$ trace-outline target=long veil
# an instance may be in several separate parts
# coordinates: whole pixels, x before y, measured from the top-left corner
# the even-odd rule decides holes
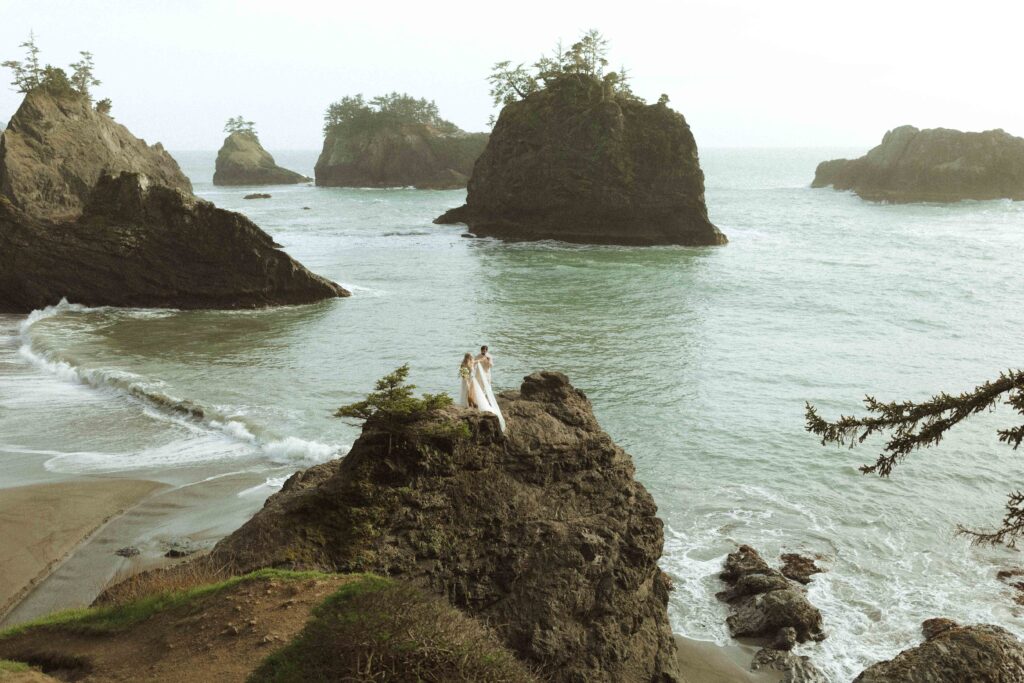
[[[472,384],[474,391],[474,395],[481,410],[485,410],[494,414],[498,417],[502,432],[506,428],[505,421],[497,402],[488,376],[481,363],[475,363],[473,369],[473,380]]]

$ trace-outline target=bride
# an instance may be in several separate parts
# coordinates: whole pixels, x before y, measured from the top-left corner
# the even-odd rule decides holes
[[[475,360],[471,353],[466,353],[460,366],[459,371],[461,388],[459,402],[460,406],[475,408],[492,413],[498,417],[503,432],[505,428],[505,421],[492,390],[489,375],[481,362]]]

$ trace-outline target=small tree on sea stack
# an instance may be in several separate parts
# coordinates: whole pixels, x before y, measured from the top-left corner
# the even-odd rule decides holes
[[[26,57],[24,62],[16,60],[8,60],[0,63],[4,67],[11,69],[15,78],[11,83],[19,93],[27,93],[42,84],[43,78],[43,69],[39,57],[40,50],[36,44],[34,32],[30,31],[30,38],[18,46],[26,49]]]
[[[92,53],[87,51],[80,52],[81,60],[70,65],[73,71],[70,80],[72,87],[80,93],[91,100],[91,88],[101,85],[101,81],[95,78],[93,70],[94,66]]]
[[[921,402],[880,402],[871,396],[865,396],[864,404],[871,417],[842,416],[834,422],[823,420],[809,402],[806,406],[806,430],[821,437],[821,443],[848,444],[851,448],[876,433],[889,433],[889,439],[875,463],[860,467],[861,472],[889,476],[893,468],[915,450],[937,445],[948,430],[969,417],[980,412],[993,409],[1000,401],[1005,403],[1024,417],[1024,370],[1008,370],[997,379],[955,396],[943,392]],[[1006,544],[1012,548],[1024,533],[1024,492],[1017,490],[1009,494],[1003,521],[997,529],[985,532],[958,526],[958,532],[972,537],[973,544]],[[1016,449],[1024,442],[1024,423],[997,431],[998,439]]]
[[[246,133],[255,136],[256,134],[254,121],[246,120],[243,116],[239,115],[227,120],[223,131],[229,134],[236,133]]]
[[[369,393],[366,399],[340,407],[335,413],[336,417],[350,418],[361,421],[374,421],[386,426],[397,426],[427,412],[452,404],[452,399],[447,393],[433,394],[424,394],[418,398],[413,394],[417,386],[405,383],[409,373],[409,365],[405,364],[377,381],[373,392]]]
[[[109,116],[112,108],[112,103],[110,98],[105,98],[96,102],[95,108],[97,112]]]

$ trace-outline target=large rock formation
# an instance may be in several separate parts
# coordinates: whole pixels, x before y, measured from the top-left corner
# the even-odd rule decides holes
[[[439,217],[437,223],[466,223],[475,235],[524,240],[555,239],[569,242],[638,245],[672,244],[691,245],[722,245],[728,240],[709,220],[704,197],[704,181],[694,138],[683,116],[662,103],[649,105],[633,98],[610,94],[599,80],[584,76],[560,80],[503,108],[487,146],[473,170],[466,204]]]
[[[320,186],[341,187],[411,187],[422,189],[451,189],[465,187],[474,163],[487,143],[487,133],[443,132],[432,125],[421,123],[384,123],[355,131],[350,128],[340,127],[327,133],[322,152],[315,167],[316,184]]]
[[[371,420],[344,459],[319,465],[293,476],[246,525],[220,542],[204,561],[242,571],[266,566],[376,572],[410,581],[448,598],[455,606],[493,626],[512,651],[551,681],[667,682],[677,680],[674,642],[667,619],[669,580],[657,565],[663,546],[662,524],[651,496],[634,478],[632,459],[599,427],[587,398],[560,373],[540,372],[526,377],[519,392],[505,392],[499,399],[508,423],[504,434],[494,415],[452,406],[395,426]]]
[[[270,236],[242,215],[227,211],[168,187],[154,184],[138,174],[102,175],[79,218],[58,222],[30,216],[0,196],[0,312],[26,312],[59,302],[62,298],[92,306],[170,307],[177,308],[241,308],[281,304],[300,304],[349,294],[341,286],[313,274],[278,248]]]
[[[273,157],[261,145],[255,133],[240,131],[229,134],[217,155],[213,180],[214,185],[227,186],[254,185],[293,184],[308,182],[310,178],[276,165]]]
[[[868,668],[855,679],[853,683],[889,683],[895,681],[907,683],[1021,683],[1024,679],[1024,643],[1002,628],[992,625],[961,626],[948,619],[930,619],[921,624],[926,640],[922,644],[904,651],[891,660],[877,663]]]
[[[80,213],[91,191],[103,173],[134,172],[146,175],[152,183],[163,185],[191,194],[193,188],[175,161],[159,143],[149,146],[107,115],[96,112],[86,97],[72,91],[61,92],[41,87],[29,92],[0,139],[0,194],[17,208],[31,216],[50,218],[66,218]]]
[[[837,190],[852,190],[864,199],[897,203],[910,202],[952,202],[966,199],[983,200],[1003,198],[1024,201],[1024,138],[1013,136],[1000,129],[981,132],[964,132],[942,128],[922,130],[907,124],[886,133],[881,144],[860,158],[852,160],[840,159],[822,162],[818,165],[812,187],[819,188],[831,185]]]

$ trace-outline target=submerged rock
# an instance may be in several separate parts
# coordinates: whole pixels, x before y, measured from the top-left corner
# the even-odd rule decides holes
[[[967,199],[982,200],[1005,198],[1024,201],[1024,138],[1013,136],[1000,129],[981,132],[966,132],[940,128],[923,130],[907,125],[886,132],[881,144],[862,157],[852,160],[840,159],[822,162],[817,167],[812,187],[819,188],[831,185],[837,190],[852,190],[864,199],[897,203],[910,202],[953,202]]]
[[[397,428],[369,421],[346,457],[295,474],[246,525],[220,542],[205,561],[243,571],[268,566],[375,572],[407,580],[443,596],[466,613],[492,625],[512,652],[551,681],[678,681],[674,641],[666,615],[670,581],[658,566],[663,544],[663,528],[650,494],[635,480],[632,459],[599,427],[588,399],[560,373],[538,372],[524,379],[520,390],[498,397],[508,425],[504,434],[495,415],[451,407],[420,417]]]
[[[949,619],[930,619],[921,624],[926,641],[922,644],[904,651],[891,660],[877,663],[868,668],[855,679],[854,683],[889,683],[896,680],[905,683],[1016,683],[1024,682],[1024,643],[1004,629],[993,625],[961,626]]]
[[[49,221],[28,216],[0,197],[0,312],[27,312],[60,302],[61,298],[91,306],[167,307],[172,308],[246,308],[270,305],[307,303],[348,294],[340,285],[313,274],[278,248],[270,236],[246,218],[165,186],[155,185],[137,173],[101,176],[81,216],[71,221]]]
[[[262,147],[255,132],[235,131],[227,137],[218,153],[212,184],[223,186],[293,184],[311,181],[311,179],[293,171],[277,166],[273,157]]]
[[[781,555],[780,560],[784,563],[780,571],[785,577],[804,584],[808,584],[814,574],[825,571],[816,565],[814,559],[794,553],[786,553]]]
[[[420,189],[452,189],[465,187],[474,164],[487,142],[487,133],[468,133],[460,130],[442,131],[427,123],[384,123],[358,130],[344,127],[327,132],[321,154],[315,167],[316,185],[332,187],[414,187]]]
[[[609,94],[600,80],[582,75],[572,79],[562,79],[503,108],[489,141],[474,168],[465,205],[442,214],[435,223],[466,223],[476,235],[521,240],[555,239],[569,242],[637,245],[675,244],[688,245],[719,245],[728,240],[708,219],[704,193],[704,180],[693,135],[683,116],[662,103],[648,105],[634,98]]]
[[[243,199],[247,200],[262,199],[268,199],[272,197],[272,195],[265,193],[252,193],[244,196]]]
[[[769,638],[774,649],[790,649],[796,642],[825,639],[820,611],[810,603],[801,587],[788,579],[779,571],[771,568],[752,547],[743,544],[734,552],[728,555],[720,578],[731,587],[717,596],[731,605],[731,613],[727,619],[727,624],[733,637]]]
[[[93,188],[103,173],[134,172],[147,176],[153,184],[165,185],[190,195],[193,187],[173,159],[159,143],[149,146],[107,115],[96,112],[86,97],[74,92],[58,93],[45,88],[37,88],[27,94],[0,140],[0,196],[5,197],[14,207],[30,216],[52,219],[76,216],[81,212]]]
[[[783,676],[780,683],[829,683],[827,678],[813,663],[809,657],[795,654],[787,649],[762,648],[755,653],[750,669],[754,671],[770,670],[782,672]]]

